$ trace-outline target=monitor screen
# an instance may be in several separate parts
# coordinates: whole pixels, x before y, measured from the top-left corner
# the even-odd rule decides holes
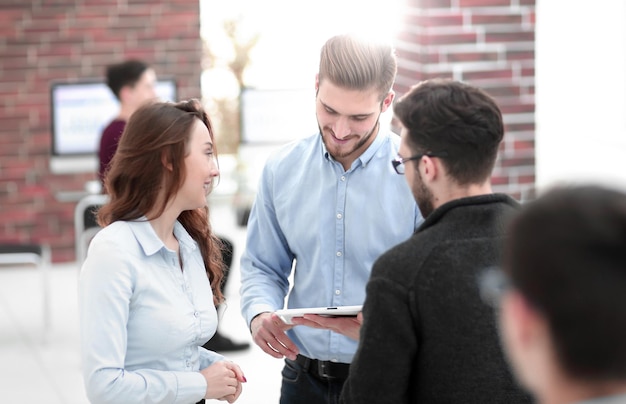
[[[315,112],[315,92],[313,88],[307,89],[263,89],[245,88],[242,92],[240,98],[241,124],[241,143],[248,144],[280,144],[315,133],[318,128]]]
[[[56,82],[51,84],[51,107],[52,157],[77,157],[97,154],[101,134],[105,126],[115,117],[119,110],[119,103],[104,81],[86,80],[77,82]],[[167,101],[177,101],[177,86],[175,80],[161,77],[157,82],[156,91],[160,99]]]

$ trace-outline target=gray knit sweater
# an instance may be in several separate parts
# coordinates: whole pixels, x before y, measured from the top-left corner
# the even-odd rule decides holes
[[[454,200],[436,209],[411,238],[387,251],[374,264],[363,309],[364,319],[359,346],[342,393],[342,403],[444,403],[481,404],[496,403],[511,404],[531,402],[530,396],[521,391],[513,379],[504,358],[499,341],[494,309],[481,301],[476,278],[486,267],[499,264],[501,245],[507,218],[518,209],[519,203],[501,193]]]

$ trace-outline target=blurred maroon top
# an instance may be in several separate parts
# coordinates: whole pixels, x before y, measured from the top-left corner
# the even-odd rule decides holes
[[[117,148],[120,138],[125,127],[126,121],[115,119],[105,128],[100,139],[99,158],[100,163],[99,165],[98,176],[101,182],[104,183],[104,176],[111,160]]]

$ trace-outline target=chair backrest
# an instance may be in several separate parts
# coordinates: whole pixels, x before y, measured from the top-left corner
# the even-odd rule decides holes
[[[44,326],[43,341],[46,342],[50,327],[51,322],[50,309],[50,292],[49,271],[51,264],[51,250],[49,244],[31,244],[9,243],[0,243],[0,265],[33,265],[40,270],[42,277],[42,298],[43,322]]]
[[[49,247],[46,245],[36,244],[0,243],[0,264],[27,264],[40,265],[43,263],[49,263],[50,259],[50,254]]]
[[[79,200],[75,208],[74,215],[75,239],[75,243],[76,261],[81,265],[86,255],[87,247],[90,241],[100,228],[96,220],[97,209],[109,201],[109,197],[104,194],[89,194]]]

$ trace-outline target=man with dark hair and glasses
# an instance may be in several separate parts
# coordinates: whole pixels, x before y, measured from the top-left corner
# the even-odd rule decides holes
[[[526,205],[512,223],[506,245],[503,266],[506,282],[490,282],[485,285],[507,285],[500,300],[500,320],[502,340],[511,363],[521,383],[531,391],[541,404],[592,403],[613,404],[626,403],[626,194],[609,188],[590,185],[554,188]]]
[[[366,291],[359,345],[341,396],[342,403],[459,403],[467,404],[504,403],[530,403],[530,396],[517,386],[504,358],[499,342],[494,310],[481,300],[476,278],[484,268],[498,264],[506,219],[520,207],[510,196],[492,193],[490,178],[504,133],[501,112],[493,99],[480,89],[459,82],[439,79],[418,83],[396,103],[394,112],[401,125],[401,140],[398,158],[391,163],[398,174],[404,175],[425,220],[412,237],[387,251],[375,262]]]

